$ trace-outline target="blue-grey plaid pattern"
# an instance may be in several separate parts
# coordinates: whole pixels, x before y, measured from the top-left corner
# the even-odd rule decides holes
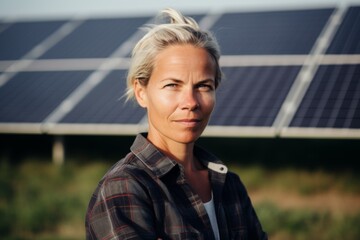
[[[212,240],[214,237],[209,218],[200,197],[192,191],[191,187],[186,182],[182,166],[159,151],[146,138],[146,134],[138,134],[131,148],[131,152],[124,158],[115,164],[101,180],[90,201],[86,216],[86,239],[201,239]],[[267,235],[263,230],[254,210],[245,188],[240,179],[236,174],[229,172],[219,159],[199,147],[195,147],[194,154],[209,171],[220,235],[221,239],[267,239]]]

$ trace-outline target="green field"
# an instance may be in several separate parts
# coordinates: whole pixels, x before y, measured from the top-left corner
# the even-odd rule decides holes
[[[290,239],[360,239],[360,176],[350,171],[301,170],[293,168],[283,168],[271,169],[254,165],[239,166],[234,164],[230,164],[230,169],[239,173],[248,190],[260,219],[270,238],[275,240]],[[69,160],[61,167],[53,165],[49,159],[41,160],[28,159],[14,165],[10,165],[5,161],[1,161],[0,174],[0,233],[1,239],[84,239],[84,216],[89,199],[98,181],[112,163],[100,160],[87,162]]]

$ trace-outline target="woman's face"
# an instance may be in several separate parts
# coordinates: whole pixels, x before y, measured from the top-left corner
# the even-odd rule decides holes
[[[136,98],[141,106],[147,108],[149,127],[148,138],[156,145],[167,145],[175,142],[180,143],[193,143],[200,136],[207,124],[210,116],[215,104],[215,82],[216,66],[214,61],[205,49],[195,47],[191,45],[177,45],[170,46],[160,52],[155,59],[154,69],[147,85],[143,86],[136,81],[134,86]]]

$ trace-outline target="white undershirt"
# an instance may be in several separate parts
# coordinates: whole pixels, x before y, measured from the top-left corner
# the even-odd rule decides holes
[[[204,203],[204,206],[209,217],[210,221],[215,237],[216,240],[220,240],[218,224],[217,225],[217,221],[214,204],[213,195],[211,195],[211,200],[208,202]]]

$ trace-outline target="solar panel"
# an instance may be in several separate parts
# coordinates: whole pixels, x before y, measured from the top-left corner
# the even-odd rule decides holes
[[[360,62],[357,55],[360,49],[360,6],[345,9],[335,8],[232,13],[201,15],[191,15],[199,23],[209,28],[216,36],[222,49],[222,68],[226,77],[217,91],[216,105],[209,123],[209,135],[238,136],[247,136],[258,130],[253,136],[315,136],[319,133],[327,137],[335,132],[322,133],[324,128],[337,131],[338,137],[347,137],[351,128],[352,136],[358,137],[360,125]],[[0,23],[0,72],[0,131],[9,133],[8,125],[17,132],[30,132],[54,134],[113,134],[114,129],[121,134],[131,134],[143,128],[143,120],[146,115],[145,110],[131,102],[125,104],[122,96],[125,91],[127,61],[121,61],[112,54],[121,46],[130,46],[128,51],[142,33],[137,31],[144,23],[149,23],[150,17],[136,17],[120,18],[94,18],[76,21],[52,21],[6,22]],[[32,58],[41,57],[30,61],[8,61],[21,60],[30,52],[35,52]],[[331,46],[327,49],[325,44],[329,39]],[[311,135],[315,128],[321,131]],[[340,19],[339,26],[335,19]],[[68,102],[74,103],[69,108]],[[275,119],[280,119],[278,125]]]
[[[8,23],[0,22],[0,33],[4,31],[6,29],[11,26],[11,23]]]
[[[338,30],[336,35],[327,52],[329,54],[360,54],[360,7],[350,7],[347,12],[345,17]]]
[[[330,9],[300,10],[287,11],[259,12],[227,13],[222,16],[211,29],[216,35],[219,43],[222,48],[222,54],[229,55],[242,55],[265,54],[305,54],[309,53],[314,43],[334,9]]]
[[[145,111],[134,103],[130,102],[125,104],[123,96],[126,86],[126,80],[125,71],[113,71],[74,108],[60,123],[99,123],[138,124],[145,115]]]
[[[226,78],[218,90],[216,107],[212,115],[209,125],[238,126],[271,126],[279,110],[284,99],[300,68],[297,66],[271,66],[267,67],[245,67],[223,68]]]
[[[360,128],[360,65],[325,65],[320,67],[311,84],[300,106],[291,123],[291,127],[307,127],[330,128]]]
[[[142,18],[124,18],[102,19],[94,19],[88,20],[81,25],[73,32],[44,54],[41,58],[46,59],[73,58],[102,58],[110,56],[110,54],[132,35],[141,25],[147,22],[150,18]]]
[[[200,23],[201,19],[206,15],[202,14],[190,14],[192,15],[187,15],[192,18],[197,22]]]
[[[76,71],[74,72],[23,72],[18,74],[10,81],[0,88],[0,123],[20,123],[24,122],[33,123],[38,123],[43,121],[50,113],[62,101],[91,73],[87,71]]]
[[[14,60],[22,58],[23,56],[43,40],[52,33],[60,27],[66,21],[40,21],[36,22],[17,22],[7,27],[4,26],[4,30],[0,32],[0,60]]]

